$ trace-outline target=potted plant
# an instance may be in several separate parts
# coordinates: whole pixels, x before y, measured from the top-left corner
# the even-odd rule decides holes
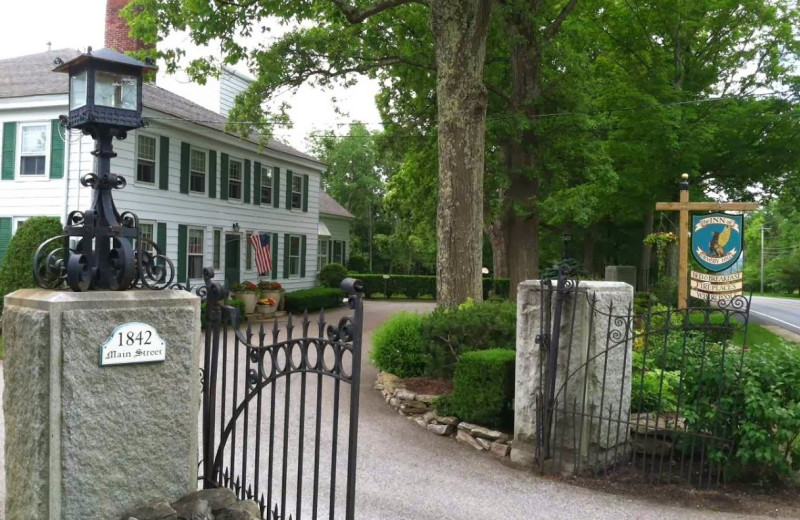
[[[258,289],[257,285],[255,283],[248,281],[240,283],[235,283],[231,286],[234,293],[234,297],[245,302],[244,314],[250,314],[254,312],[258,297],[257,293]]]
[[[272,298],[262,298],[257,301],[256,310],[257,314],[270,314],[274,313],[277,309],[277,301]]]
[[[273,299],[275,302],[275,308],[280,303],[282,292],[282,287],[279,282],[266,280],[267,281],[259,281],[258,287],[261,299]]]

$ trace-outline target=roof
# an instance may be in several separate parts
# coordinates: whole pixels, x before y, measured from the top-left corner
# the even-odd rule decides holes
[[[54,73],[55,59],[60,58],[66,63],[82,54],[74,49],[59,49],[36,54],[0,60],[0,99],[7,98],[68,93],[68,76],[64,74]],[[225,131],[226,118],[218,113],[211,111],[176,94],[152,84],[145,84],[143,88],[143,103],[145,107],[231,135],[236,135]],[[322,164],[319,159],[273,139],[269,139],[266,148]],[[256,144],[260,144],[260,137],[252,133],[246,140]]]
[[[138,60],[109,48],[103,48],[92,52],[90,47],[87,52],[79,55],[71,60],[63,61],[52,70],[56,72],[68,73],[72,67],[76,67],[90,60],[101,61],[118,65],[124,65],[141,69],[156,70],[157,68],[151,64],[151,62],[146,63]]]
[[[319,213],[322,214],[346,218],[355,218],[350,212],[338,203],[338,202],[325,192],[321,191],[319,199]]]

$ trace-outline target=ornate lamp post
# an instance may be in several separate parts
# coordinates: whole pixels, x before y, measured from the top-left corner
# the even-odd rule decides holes
[[[141,237],[138,217],[132,212],[119,213],[113,201],[112,190],[125,188],[126,184],[124,177],[110,172],[110,160],[117,155],[113,150],[113,139],[125,139],[128,131],[145,126],[142,117],[142,77],[144,72],[155,70],[154,66],[109,49],[103,49],[93,52],[90,47],[87,52],[67,62],[57,59],[54,72],[69,73],[69,114],[65,119],[67,129],[78,129],[94,139],[95,172],[84,175],[80,184],[94,189],[90,210],[70,212],[62,235],[44,242],[37,251],[34,260],[34,273],[39,285],[45,288],[58,288],[65,282],[75,292],[97,289],[123,290],[138,286],[160,290],[170,285],[174,276],[173,264],[158,248],[156,244]]]

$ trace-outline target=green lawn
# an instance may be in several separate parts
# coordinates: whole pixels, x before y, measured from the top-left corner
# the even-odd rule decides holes
[[[733,345],[740,345],[745,344],[752,347],[775,347],[786,341],[779,336],[760,325],[751,323],[748,326],[746,342],[745,342],[743,330],[737,330],[734,335],[731,341]]]
[[[800,299],[800,295],[796,294],[776,293],[765,293],[755,292],[751,295],[756,296],[787,299]]]

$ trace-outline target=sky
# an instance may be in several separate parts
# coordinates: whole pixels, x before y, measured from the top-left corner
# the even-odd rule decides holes
[[[106,0],[3,0],[0,9],[0,59],[47,51],[49,44],[52,49],[73,48],[83,50],[90,46],[96,49],[103,47]],[[308,87],[302,87],[296,92],[283,92],[274,102],[288,101],[293,107],[290,112],[294,125],[293,129],[275,128],[275,138],[307,152],[309,147],[306,136],[330,129],[339,134],[346,134],[352,121],[362,121],[375,130],[380,120],[374,101],[378,88],[376,82],[365,78],[349,89],[337,88],[331,91],[321,91]],[[217,112],[219,105],[216,90],[191,84],[184,75],[179,73],[172,77],[159,76],[157,84]],[[181,35],[173,35],[166,46],[178,45],[191,50],[191,42]],[[334,108],[331,97],[336,97],[340,113]],[[198,54],[202,50],[195,48],[189,54]]]

